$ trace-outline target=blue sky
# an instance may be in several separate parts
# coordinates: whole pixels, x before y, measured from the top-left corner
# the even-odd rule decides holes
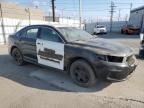
[[[106,20],[109,20],[110,12],[109,14],[110,8],[110,6],[111,0],[81,0],[82,2],[82,18],[87,20],[88,21]],[[62,13],[64,17],[71,17],[75,19],[77,19],[78,18],[79,0],[56,0],[55,2],[56,8],[56,12],[57,16],[62,16]],[[114,20],[116,20],[118,19],[119,11],[120,9],[120,19],[123,20],[127,17],[125,16],[129,16],[130,6],[131,2],[133,4],[132,7],[135,8],[144,5],[144,0],[113,0],[113,3],[114,1],[116,8],[115,6]],[[11,2],[15,2],[22,5],[30,7],[28,6],[31,6],[38,5],[40,9],[42,9],[46,15],[51,14],[51,0],[16,0],[7,0],[7,1]]]

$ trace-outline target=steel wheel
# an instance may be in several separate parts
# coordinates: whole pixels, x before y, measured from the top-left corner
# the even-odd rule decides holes
[[[86,67],[78,66],[74,69],[74,75],[76,80],[82,83],[87,83],[89,80],[90,74],[89,76],[88,72],[85,71],[88,71],[84,68]]]
[[[95,74],[93,70],[89,64],[90,63],[88,63],[84,60],[78,60],[73,63],[72,64],[70,68],[70,74],[74,82],[79,85],[84,87],[88,87],[93,86],[96,82],[97,80]]]
[[[24,62],[23,57],[20,51],[16,48],[14,50],[13,48],[12,55],[14,59],[18,65],[22,65]]]

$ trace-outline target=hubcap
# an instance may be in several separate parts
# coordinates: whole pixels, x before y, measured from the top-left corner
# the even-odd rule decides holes
[[[84,67],[80,66],[77,66],[74,70],[74,76],[77,81],[81,83],[87,83],[89,81],[89,77],[90,77],[87,71]]]
[[[13,57],[14,55],[14,58],[17,63],[21,63],[22,62],[22,58],[19,52],[17,51],[15,51]]]

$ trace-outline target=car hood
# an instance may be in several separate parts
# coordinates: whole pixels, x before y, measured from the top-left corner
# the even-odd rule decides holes
[[[95,38],[93,39],[92,39],[84,41],[76,41],[72,42],[72,43],[81,47],[82,48],[84,48],[92,51],[97,53],[98,54],[110,55],[115,56],[125,56],[130,55],[134,52],[133,51],[130,47],[117,43],[114,42],[106,39],[99,38]]]

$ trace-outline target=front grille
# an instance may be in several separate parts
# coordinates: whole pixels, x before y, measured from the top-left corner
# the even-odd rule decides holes
[[[134,64],[135,60],[133,56],[133,55],[129,56],[128,56],[126,60],[126,62],[130,65]]]
[[[109,62],[113,62],[122,63],[123,61],[123,57],[110,56],[107,56],[107,58]]]

